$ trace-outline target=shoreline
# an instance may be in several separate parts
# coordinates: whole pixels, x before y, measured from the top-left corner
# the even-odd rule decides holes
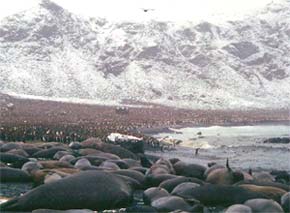
[[[171,129],[181,130],[179,129],[190,128],[196,128],[209,127],[218,126],[223,127],[227,127],[234,126],[232,127],[243,126],[260,126],[258,125],[267,126],[271,125],[276,126],[282,125],[289,126],[290,128],[290,120],[282,120],[278,121],[268,121],[248,122],[250,123],[242,122],[237,122],[221,124],[210,124],[206,125],[200,124],[187,123],[180,125],[176,125],[160,127],[145,128],[137,129],[137,131],[139,131],[143,134],[151,136],[154,135],[161,133],[177,133],[177,132]]]

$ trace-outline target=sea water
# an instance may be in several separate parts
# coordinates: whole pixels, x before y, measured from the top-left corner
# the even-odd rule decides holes
[[[178,158],[187,162],[198,163],[205,165],[209,162],[216,162],[220,164],[225,164],[227,158],[229,158],[231,166],[237,168],[248,169],[250,168],[257,171],[262,170],[283,170],[290,171],[290,144],[279,144],[263,143],[266,139],[274,137],[290,137],[290,125],[255,125],[253,126],[220,126],[198,127],[192,127],[177,129],[171,128],[172,133],[161,133],[153,135],[154,137],[159,138],[169,137],[174,139],[183,140],[180,145],[176,146],[174,150],[170,151],[150,153],[149,154],[159,155],[166,158]],[[197,148],[199,148],[198,155],[194,155]]]

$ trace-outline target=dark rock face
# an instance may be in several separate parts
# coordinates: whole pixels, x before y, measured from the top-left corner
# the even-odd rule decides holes
[[[189,61],[192,63],[200,67],[204,67],[208,65],[209,63],[210,65],[210,60],[205,56],[201,54],[199,55],[198,55]]]
[[[153,59],[157,57],[160,52],[160,51],[159,47],[155,46],[151,47],[148,47],[143,49],[143,50],[138,56],[138,58],[143,59]]]
[[[91,99],[103,101],[120,101],[128,99],[136,101],[170,104],[186,107],[191,106],[201,108],[228,108],[232,101],[228,100],[227,96],[215,94],[216,98],[208,99],[218,87],[222,94],[230,92],[239,102],[230,108],[252,107],[248,104],[257,101],[259,108],[285,107],[289,106],[290,94],[283,83],[289,80],[289,18],[289,4],[278,5],[279,10],[272,10],[270,5],[262,12],[269,15],[266,19],[251,17],[246,20],[229,22],[228,26],[218,25],[209,22],[177,24],[169,22],[153,21],[146,23],[122,22],[111,22],[105,19],[85,18],[75,15],[49,0],[44,0],[34,8],[3,19],[0,24],[0,90],[23,94],[63,98],[68,97]],[[239,84],[230,84],[228,79],[236,79]],[[20,70],[22,74],[20,81],[15,77]],[[201,94],[205,94],[207,98],[202,98]],[[184,79],[190,79],[187,83]],[[260,93],[258,98],[256,91]]]
[[[266,140],[265,139],[264,143],[275,143],[273,144],[278,143],[286,144],[290,143],[290,138],[270,138]]]
[[[236,43],[232,43],[231,45],[224,47],[224,49],[235,56],[240,58],[241,59],[245,59],[254,54],[258,52],[259,52],[259,48],[257,46],[250,42],[246,41],[242,42]]]

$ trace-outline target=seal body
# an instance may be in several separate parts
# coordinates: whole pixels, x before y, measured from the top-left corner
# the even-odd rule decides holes
[[[253,211],[254,212],[262,213],[269,212],[282,213],[284,212],[281,206],[276,202],[272,200],[266,199],[251,199],[247,201],[246,200],[245,205],[250,207]]]
[[[85,209],[98,210],[111,209],[123,207],[127,207],[133,200],[133,195],[131,186],[117,176],[109,173],[98,171],[86,171],[66,178],[42,185],[26,193],[22,196],[13,199],[0,205],[0,211],[31,211],[37,209],[54,209],[58,210],[77,209]]]
[[[20,169],[11,168],[7,167],[0,167],[0,178],[1,182],[30,182],[32,181],[32,177],[27,173],[24,171]]]
[[[235,204],[241,204],[250,199],[259,198],[264,198],[266,197],[262,194],[257,192],[253,192],[236,186],[221,185],[210,184],[201,186],[192,189],[186,193],[188,199],[192,198],[198,200],[203,204],[207,206],[216,206],[220,205],[223,206],[227,206]]]

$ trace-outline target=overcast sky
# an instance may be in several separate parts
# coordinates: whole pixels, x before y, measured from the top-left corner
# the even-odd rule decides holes
[[[116,20],[140,20],[153,19],[177,21],[193,21],[197,19],[213,19],[216,17],[227,17],[230,19],[238,18],[251,13],[256,10],[265,7],[265,5],[271,2],[278,2],[283,0],[55,0],[53,1],[72,12],[86,16],[103,17]],[[0,11],[0,18],[10,15],[37,5],[40,0],[1,0]],[[155,10],[146,13],[142,12],[141,8],[151,8]]]

